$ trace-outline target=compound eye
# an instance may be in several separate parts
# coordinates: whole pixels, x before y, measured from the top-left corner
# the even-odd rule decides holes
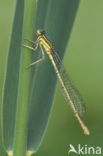
[[[41,30],[41,35],[44,35],[45,34],[45,30]]]
[[[45,34],[45,30],[37,30],[37,35],[44,35]]]

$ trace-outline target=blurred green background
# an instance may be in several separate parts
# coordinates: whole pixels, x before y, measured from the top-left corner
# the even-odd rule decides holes
[[[76,148],[78,144],[96,147],[97,146],[103,147],[103,126],[102,122],[103,118],[103,62],[103,0],[91,0],[89,1],[85,0],[79,2],[80,4],[72,31],[64,61],[65,68],[66,68],[72,78],[75,85],[79,90],[86,104],[86,112],[83,119],[90,130],[91,134],[90,136],[84,136],[84,135],[70,108],[63,97],[59,87],[57,87],[56,96],[47,130],[45,134],[44,138],[38,151],[35,155],[38,156],[57,156],[55,155],[64,156],[68,156],[69,144],[73,144]],[[3,86],[5,65],[6,65],[7,50],[9,45],[10,35],[11,30],[15,4],[13,0],[6,1],[0,0],[0,60],[0,93],[1,95],[1,90]]]

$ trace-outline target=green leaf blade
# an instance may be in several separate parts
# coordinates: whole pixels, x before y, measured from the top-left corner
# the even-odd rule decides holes
[[[4,142],[6,149],[10,150],[11,148],[12,150],[13,144],[14,129],[15,119],[16,108],[17,98],[18,89],[19,75],[20,57],[21,46],[22,36],[23,17],[24,11],[24,1],[22,1],[18,0],[16,4],[15,17],[14,16],[13,28],[11,36],[11,40],[9,49],[7,65],[6,74],[5,84],[4,88],[3,103],[3,122],[4,138]],[[19,14],[18,10],[22,10],[21,11]],[[21,17],[20,15],[21,12]]]
[[[31,67],[36,69],[33,78],[32,85],[32,89],[30,105],[31,106],[30,110],[28,130],[28,149],[31,150],[36,151],[40,145],[42,139],[44,135],[48,122],[53,102],[54,98],[55,91],[57,78],[51,63],[48,58],[46,60],[35,67]],[[45,18],[45,22],[43,27],[46,31],[46,35],[51,42],[53,41],[56,50],[62,59],[64,55],[67,43],[70,36],[71,31],[76,13],[78,7],[79,1],[75,2],[76,1],[67,1],[60,0],[58,1],[44,1],[48,3],[48,9],[47,14]],[[41,16],[44,8],[41,9],[43,10],[37,10],[41,12]],[[39,25],[37,23],[36,28],[40,29],[39,28]],[[37,18],[39,18],[38,15],[37,13]],[[42,15],[40,19],[40,21],[42,21],[41,19]],[[39,1],[39,5],[41,5],[40,3]],[[35,58],[35,53],[34,56]]]

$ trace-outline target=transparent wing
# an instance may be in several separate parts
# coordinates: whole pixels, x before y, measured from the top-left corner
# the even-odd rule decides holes
[[[70,97],[75,108],[79,115],[83,115],[85,111],[85,107],[86,109],[84,102],[77,89],[75,88],[71,79],[64,68],[60,58],[56,52],[53,52],[53,57],[57,67],[60,72],[60,75],[64,83],[65,87],[67,90]],[[67,102],[70,104],[68,100],[67,100],[62,88],[61,86],[61,88],[62,92]]]

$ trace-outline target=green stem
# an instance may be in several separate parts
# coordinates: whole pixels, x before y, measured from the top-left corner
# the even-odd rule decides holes
[[[26,69],[26,65],[27,67],[31,62],[31,52],[27,49],[23,47],[22,46],[21,59],[20,71],[19,80],[19,84],[18,99],[17,108],[16,121],[15,130],[14,147],[13,156],[25,156],[26,152],[27,136],[27,124],[28,120],[29,104],[29,90],[30,74],[30,70],[32,69]],[[26,0],[25,7],[24,18],[25,16],[24,23],[24,30],[23,39],[25,38],[32,39],[33,37],[34,31],[33,33],[34,27],[34,18],[35,4],[35,0]]]

